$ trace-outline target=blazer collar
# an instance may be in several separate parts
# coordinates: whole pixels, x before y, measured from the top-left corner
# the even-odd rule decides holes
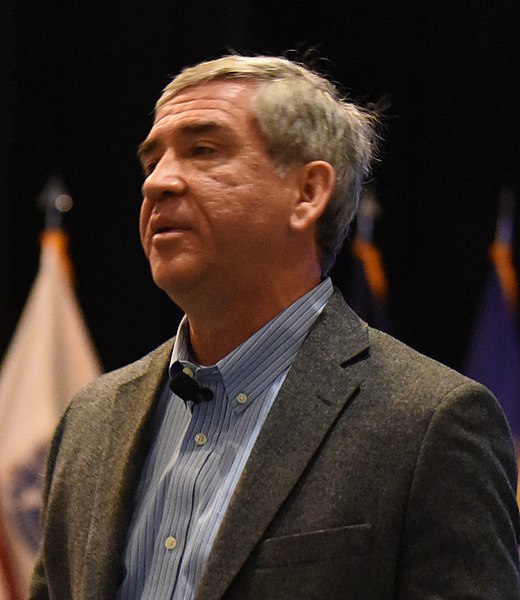
[[[338,415],[348,403],[362,382],[360,360],[368,348],[368,327],[346,306],[340,293],[336,291],[305,341],[295,362],[292,366],[260,433],[242,474],[216,538],[195,594],[195,600],[216,600],[221,598],[260,539],[275,515],[288,496]]]
[[[171,339],[143,359],[124,369],[125,376],[114,393],[110,385],[101,388],[100,395],[113,394],[113,402],[109,438],[106,442],[103,460],[91,514],[93,514],[85,556],[84,589],[96,590],[96,598],[115,598],[121,577],[122,559],[127,532],[133,509],[133,498],[143,462],[146,456],[150,438],[149,433],[155,401],[163,383],[172,346]]]

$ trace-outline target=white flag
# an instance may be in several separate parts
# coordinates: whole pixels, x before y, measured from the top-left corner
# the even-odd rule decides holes
[[[71,271],[66,249],[67,241],[65,234],[57,229],[43,233],[39,270],[10,346],[0,370],[0,522],[3,533],[3,554],[11,571],[7,579],[17,585],[17,597],[27,597],[30,578],[40,539],[40,517],[41,495],[46,455],[53,430],[71,397],[100,373],[100,367],[78,306],[71,283]]]

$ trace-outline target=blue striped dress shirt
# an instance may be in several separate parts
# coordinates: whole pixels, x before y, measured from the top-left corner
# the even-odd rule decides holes
[[[187,321],[185,316],[179,327],[172,354],[172,363],[178,360],[193,371],[196,380],[213,391],[213,400],[194,405],[179,398],[166,385],[162,392],[155,416],[153,441],[136,491],[134,512],[128,534],[124,558],[126,572],[118,593],[118,600],[156,599],[191,600],[224,514],[254,443],[281,386],[309,330],[332,294],[332,283],[328,278],[275,317],[241,345],[213,366],[201,366],[190,360],[186,336]]]

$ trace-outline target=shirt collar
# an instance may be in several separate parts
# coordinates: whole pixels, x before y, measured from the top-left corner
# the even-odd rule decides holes
[[[178,360],[193,371],[197,381],[203,383],[222,378],[228,398],[234,398],[241,393],[245,393],[249,399],[248,405],[285,370],[292,364],[308,332],[333,293],[333,288],[330,278],[326,279],[277,315],[249,338],[214,365],[210,366],[200,366],[190,358],[187,341],[188,329],[188,320],[186,314],[179,325],[173,348],[170,364]]]

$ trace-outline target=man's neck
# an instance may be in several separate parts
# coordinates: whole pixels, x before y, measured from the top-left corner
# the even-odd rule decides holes
[[[201,365],[213,365],[245,341],[278,314],[320,283],[318,278],[316,278],[292,289],[265,289],[257,295],[252,294],[249,298],[240,297],[237,302],[228,302],[223,306],[214,306],[204,311],[186,309],[189,325],[190,346],[193,358]]]

